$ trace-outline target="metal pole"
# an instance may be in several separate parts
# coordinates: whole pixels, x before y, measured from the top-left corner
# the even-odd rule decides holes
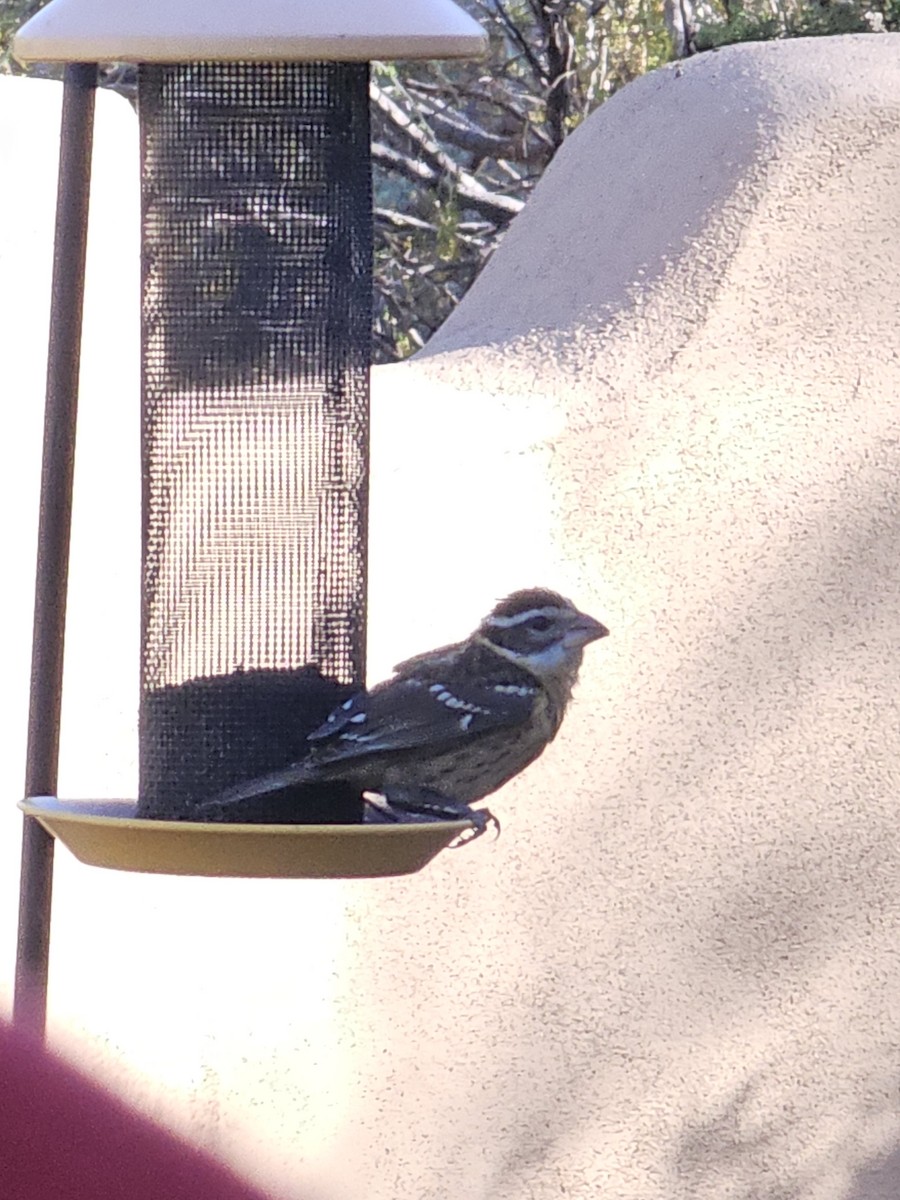
[[[62,107],[60,155],[51,302],[33,635],[33,645],[25,783],[26,795],[56,795],[57,781],[66,603],[89,192],[96,64],[73,64],[66,67]],[[17,953],[13,1021],[42,1037],[46,1018],[53,861],[53,840],[33,817],[24,818]]]

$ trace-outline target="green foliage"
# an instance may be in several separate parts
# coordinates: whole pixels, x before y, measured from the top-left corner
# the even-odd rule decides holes
[[[891,31],[900,29],[900,0],[775,0],[774,4],[769,0],[745,4],[730,3],[700,26],[694,36],[694,45],[699,52],[739,42]]]
[[[22,69],[10,53],[13,36],[18,28],[44,5],[47,0],[0,0],[0,73],[17,73]]]

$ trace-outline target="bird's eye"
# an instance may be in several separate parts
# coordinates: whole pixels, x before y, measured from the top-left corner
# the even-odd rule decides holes
[[[541,633],[548,631],[551,628],[552,620],[546,616],[535,616],[529,620],[528,627],[533,631]]]

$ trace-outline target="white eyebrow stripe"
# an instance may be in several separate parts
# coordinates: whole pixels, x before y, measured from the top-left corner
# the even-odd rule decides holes
[[[487,619],[486,624],[493,627],[506,628],[522,623],[538,616],[544,616],[550,618],[557,616],[563,611],[560,607],[556,605],[531,609],[513,616],[492,616]]]

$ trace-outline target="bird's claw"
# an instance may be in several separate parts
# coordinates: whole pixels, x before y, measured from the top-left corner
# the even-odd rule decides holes
[[[455,848],[481,837],[492,825],[496,831],[496,838],[500,835],[500,822],[489,809],[477,809],[432,790],[421,788],[395,788],[379,793],[381,803],[369,800],[370,807],[378,813],[377,820],[386,821],[410,821],[415,822],[467,820],[472,828],[456,837],[450,847]]]
[[[449,848],[455,849],[478,839],[493,825],[495,832],[495,841],[499,839],[501,831],[501,824],[494,814],[488,809],[475,809],[469,808],[466,817],[471,823],[471,828],[454,839]]]

